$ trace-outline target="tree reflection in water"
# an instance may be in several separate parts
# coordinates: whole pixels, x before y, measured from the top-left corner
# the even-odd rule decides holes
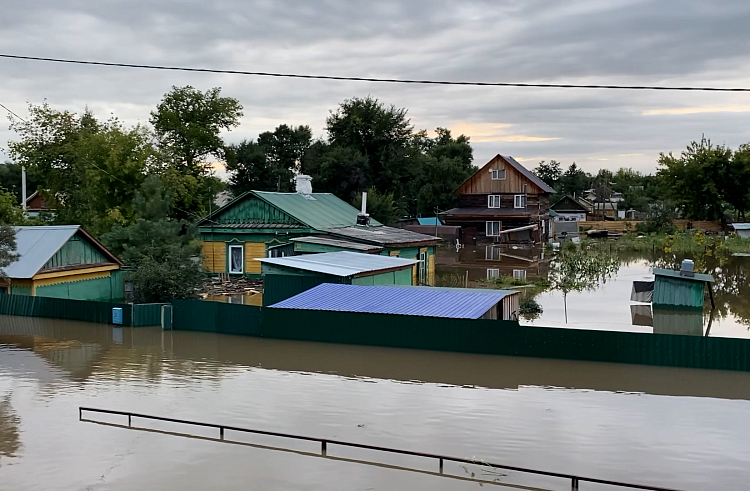
[[[5,395],[0,400],[0,457],[14,457],[20,448],[20,419],[16,414],[11,405],[11,395]]]

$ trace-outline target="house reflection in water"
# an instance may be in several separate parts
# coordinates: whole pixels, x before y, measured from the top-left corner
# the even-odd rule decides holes
[[[543,249],[503,244],[479,244],[468,245],[457,251],[454,246],[438,249],[436,261],[437,286],[462,286],[477,287],[487,280],[502,277],[508,277],[518,280],[531,282],[535,279],[546,278],[549,271],[549,257],[545,257]]]
[[[654,308],[653,311],[650,305],[630,305],[631,311],[632,324],[640,326],[653,326],[653,332],[657,334],[674,334],[700,336],[704,336],[704,319],[702,311],[675,309]]]

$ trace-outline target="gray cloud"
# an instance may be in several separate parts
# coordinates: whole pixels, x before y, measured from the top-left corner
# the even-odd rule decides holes
[[[750,3],[743,0],[712,2],[666,0],[508,1],[349,1],[343,0],[183,1],[179,2],[42,0],[33,2],[10,1],[0,4],[3,25],[0,52],[30,55],[215,68],[363,76],[495,81],[750,86]],[[537,160],[575,161],[589,170],[625,165],[652,172],[659,151],[677,151],[704,133],[715,141],[733,146],[750,140],[750,102],[745,94],[726,94],[411,86],[367,83],[312,81],[89,67],[0,59],[0,102],[23,115],[26,102],[39,103],[46,98],[55,107],[79,111],[87,106],[102,117],[114,113],[129,124],[146,123],[151,110],[171,85],[218,86],[242,102],[246,110],[241,127],[226,136],[232,141],[254,136],[281,123],[308,124],[321,136],[328,111],[346,98],[371,94],[390,104],[409,108],[413,123],[419,128],[450,127],[472,135],[478,163],[497,153],[511,154],[531,165]],[[5,125],[0,125],[0,146],[13,137]]]

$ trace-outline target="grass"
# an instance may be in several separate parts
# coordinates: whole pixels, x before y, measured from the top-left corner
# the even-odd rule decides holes
[[[732,235],[726,238],[719,236],[707,236],[701,232],[686,231],[668,235],[664,234],[647,235],[639,237],[634,234],[624,234],[621,239],[614,242],[608,241],[598,241],[600,246],[620,250],[638,252],[660,252],[689,255],[720,255],[736,253],[750,253],[750,239],[743,239],[736,235]]]

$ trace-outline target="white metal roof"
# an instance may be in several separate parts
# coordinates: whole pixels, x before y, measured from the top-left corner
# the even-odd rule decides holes
[[[12,278],[32,278],[63,245],[79,230],[80,226],[76,225],[67,225],[63,226],[20,226],[14,227],[16,234],[16,252],[20,257],[4,269],[6,276]]]
[[[750,223],[733,223],[732,225],[735,230],[746,230],[750,229]]]
[[[337,276],[345,277],[382,270],[409,267],[419,262],[416,260],[362,253],[341,251],[343,252],[336,252],[272,258],[257,258],[263,263],[277,265]]]

